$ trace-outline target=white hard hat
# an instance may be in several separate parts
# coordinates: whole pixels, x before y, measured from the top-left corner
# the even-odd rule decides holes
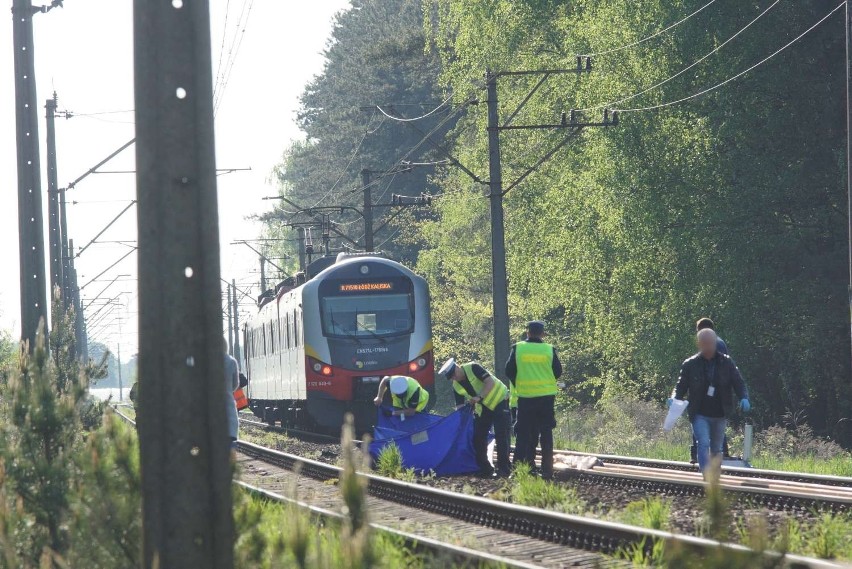
[[[400,376],[395,376],[391,378],[390,385],[390,389],[393,394],[398,395],[402,395],[406,393],[408,389],[408,382],[406,377]]]

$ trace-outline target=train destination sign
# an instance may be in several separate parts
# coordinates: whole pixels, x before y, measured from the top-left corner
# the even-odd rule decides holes
[[[382,291],[386,291],[393,290],[393,282],[362,282],[360,283],[349,283],[339,285],[339,292],[359,292]]]

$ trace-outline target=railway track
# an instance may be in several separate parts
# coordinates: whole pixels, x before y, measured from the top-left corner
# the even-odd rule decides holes
[[[736,555],[755,555],[742,546],[641,528],[520,506],[399,481],[363,473],[367,479],[368,501],[371,520],[377,530],[391,532],[411,546],[458,561],[467,561],[476,564],[497,564],[511,567],[630,567],[628,563],[607,555],[636,548],[643,548],[649,553],[655,543],[662,542],[668,547],[686,548],[700,554],[708,554],[722,547]],[[238,447],[243,474],[238,484],[253,493],[275,501],[295,503],[316,515],[327,517],[339,517],[340,503],[336,492],[329,492],[342,473],[339,467],[240,441]],[[806,568],[836,568],[849,566],[833,562],[788,555],[783,559],[785,567]],[[423,526],[444,533],[443,539],[424,535]],[[284,495],[294,490],[303,500],[299,501]],[[778,558],[778,554],[767,552],[764,556]],[[475,548],[464,540],[475,540]]]
[[[758,506],[781,511],[818,511],[847,512],[852,511],[852,478],[730,467],[724,467],[720,483],[722,488],[738,498]],[[557,449],[553,454],[564,457],[595,458],[600,462],[590,469],[570,468],[556,464],[556,479],[567,481],[577,481],[624,489],[641,490],[650,493],[678,496],[703,496],[706,486],[700,474],[694,466],[688,463],[609,455],[597,455]],[[244,424],[290,435],[305,440],[321,443],[339,443],[339,438],[291,429],[272,427],[264,423],[241,419]]]

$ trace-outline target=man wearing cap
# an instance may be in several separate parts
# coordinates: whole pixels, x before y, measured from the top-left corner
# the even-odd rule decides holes
[[[539,439],[541,446],[541,475],[545,478],[551,478],[553,471],[553,429],[556,425],[554,404],[557,391],[557,380],[562,374],[562,366],[553,346],[543,341],[544,332],[544,323],[540,321],[532,321],[526,325],[527,339],[518,343],[513,346],[506,364],[506,374],[513,386],[513,392],[518,398],[518,405],[514,464],[526,463],[534,467],[536,447]]]
[[[495,472],[488,458],[488,432],[494,427],[498,462],[497,476],[506,477],[510,474],[509,451],[509,410],[508,403],[509,395],[508,388],[490,372],[478,363],[474,362],[459,365],[453,357],[438,370],[441,376],[452,381],[457,405],[469,404],[473,405],[475,414],[473,441],[476,458],[480,471],[480,476],[488,478],[495,476]]]
[[[379,384],[377,396],[374,400],[375,406],[381,406],[385,392],[389,385],[392,396],[391,401],[395,410],[391,413],[395,416],[410,416],[424,410],[429,400],[429,393],[412,377],[396,375],[398,376],[385,376]]]

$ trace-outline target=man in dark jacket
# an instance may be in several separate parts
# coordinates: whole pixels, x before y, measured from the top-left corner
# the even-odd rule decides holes
[[[696,333],[708,328],[715,331],[715,324],[713,320],[707,317],[701,317],[696,323]],[[717,351],[722,354],[730,356],[727,344],[717,333]],[[690,461],[693,465],[698,462],[697,457],[697,442],[693,437],[693,443],[690,449]],[[727,438],[726,436],[723,443],[723,457],[727,458],[730,456]]]
[[[705,472],[710,463],[711,453],[714,457],[721,455],[727,420],[734,410],[732,394],[736,394],[739,408],[746,412],[750,410],[747,389],[738,369],[731,359],[717,350],[717,334],[711,329],[703,329],[697,333],[698,353],[683,362],[678,380],[672,396],[676,399],[689,399],[687,410],[695,438],[698,444],[698,460],[700,471]]]

